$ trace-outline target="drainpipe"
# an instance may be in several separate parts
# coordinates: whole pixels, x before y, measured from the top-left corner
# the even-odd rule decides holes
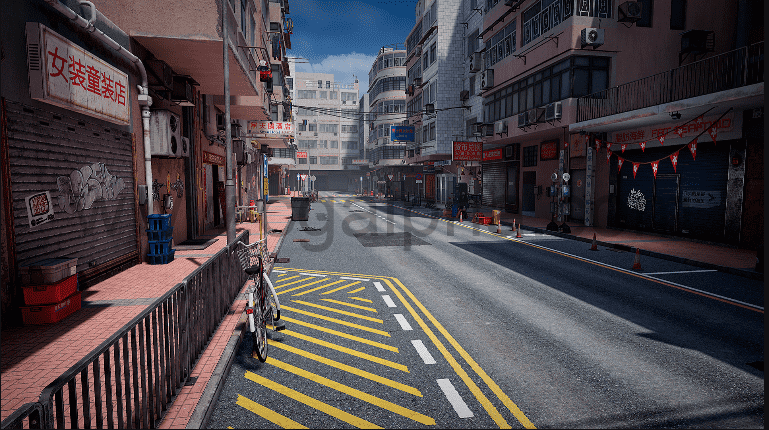
[[[97,8],[89,1],[80,0],[80,4],[88,5],[91,10],[91,16],[88,21],[82,17],[58,0],[44,0],[51,6],[105,45],[113,49],[119,55],[130,63],[133,63],[140,73],[141,83],[138,87],[138,102],[141,108],[145,164],[145,179],[148,191],[148,214],[154,214],[154,203],[152,199],[152,181],[151,158],[150,129],[150,108],[152,100],[148,93],[148,83],[146,70],[141,60],[94,26],[97,16]],[[115,30],[125,33],[115,26]]]

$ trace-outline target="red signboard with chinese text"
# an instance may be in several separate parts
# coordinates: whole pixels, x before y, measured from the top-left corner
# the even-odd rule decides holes
[[[259,121],[249,121],[245,137],[254,137],[261,134],[274,135],[278,135],[293,136],[293,124],[289,122]]]
[[[558,144],[558,140],[553,140],[549,141],[545,141],[541,143],[540,148],[540,160],[543,161],[549,160],[553,160],[558,158],[557,152]]]
[[[497,149],[492,149],[484,151],[483,152],[483,161],[502,160],[504,157],[504,148],[495,148]]]
[[[304,151],[297,151],[296,154],[296,158],[308,158],[308,153]]]
[[[209,164],[214,164],[222,166],[226,165],[225,164],[225,160],[224,156],[219,155],[204,151],[203,154],[203,162]]]
[[[482,153],[482,142],[461,142],[453,141],[453,148],[452,161],[481,161]]]

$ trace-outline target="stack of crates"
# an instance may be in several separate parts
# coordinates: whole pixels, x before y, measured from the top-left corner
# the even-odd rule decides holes
[[[173,228],[170,224],[171,215],[157,214],[148,215],[148,223],[149,229],[147,229],[149,249],[148,258],[150,264],[167,264],[173,261],[175,250],[171,248]]]
[[[20,266],[25,306],[21,307],[24,325],[35,324],[48,324],[60,321],[80,309],[81,305],[81,294],[78,290],[78,283],[76,271],[77,259],[59,258],[61,259],[47,259]]]

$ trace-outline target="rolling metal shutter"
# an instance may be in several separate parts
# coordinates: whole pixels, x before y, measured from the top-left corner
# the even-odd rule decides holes
[[[100,265],[138,258],[137,229],[132,139],[131,134],[121,131],[98,120],[84,121],[65,114],[61,115],[13,102],[7,102],[8,137],[17,264],[21,265],[45,258],[78,258],[77,271],[88,271],[90,276],[98,275]],[[50,193],[53,220],[30,227],[26,198],[46,193]]]
[[[482,164],[482,203],[484,206],[497,207],[504,207],[505,201],[505,186],[506,178],[505,163],[501,162],[499,163],[486,163]]]

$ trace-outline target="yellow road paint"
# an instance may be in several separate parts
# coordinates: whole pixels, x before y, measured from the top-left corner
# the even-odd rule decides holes
[[[358,428],[374,428],[381,429],[381,427],[313,398],[290,388],[272,381],[247,370],[245,377],[270,389],[338,419]]]
[[[282,294],[301,289],[308,287],[312,285],[327,281],[328,280],[324,278],[318,279],[314,277],[310,278],[312,279],[316,279],[315,281],[304,284],[285,290],[275,294]]]
[[[397,347],[392,346],[381,343],[335,330],[306,322],[283,316],[281,319],[291,323],[303,326],[327,333],[359,342],[397,353],[400,353]]]
[[[359,309],[366,310],[376,313],[377,313],[377,310],[373,308],[353,304],[345,302],[332,299],[321,299],[321,300],[330,302]]]
[[[341,346],[299,333],[286,329],[280,333],[291,336],[332,349],[374,362],[389,367],[409,373],[410,373],[407,366],[388,360],[368,354],[349,348]]]
[[[321,200],[321,202],[325,203],[327,201],[325,200]]]
[[[320,294],[330,294],[335,292],[346,288],[360,283],[360,281],[357,281],[353,282],[344,286],[337,288],[333,290],[327,291]]]
[[[275,289],[279,289],[284,287],[302,282],[309,280],[313,280],[318,279],[315,277],[307,277],[302,279],[291,282],[278,285],[275,286]]]
[[[270,345],[293,353],[347,372],[382,384],[419,397],[424,397],[418,389],[366,371],[305,351],[279,342],[269,341]]]
[[[433,324],[465,360],[481,379],[487,384],[492,391],[513,414],[525,428],[536,428],[533,424],[518,407],[484,371],[448,332],[397,278],[392,278],[406,293],[414,302]],[[396,293],[406,305],[415,317],[418,318],[409,304],[408,305],[398,291],[393,288]],[[424,324],[419,317],[420,325]],[[390,283],[386,279],[385,282]]]
[[[278,278],[289,275],[286,273],[282,273],[277,275],[278,277]]]
[[[363,286],[359,288],[352,291],[348,292],[348,294],[354,294],[361,291],[365,289],[365,286]]]
[[[383,320],[354,313],[340,310],[333,308],[311,303],[298,300],[292,300],[293,302],[302,304],[304,305],[313,307],[349,316],[383,324]]]
[[[283,428],[294,428],[305,429],[308,428],[270,409],[239,394],[236,403],[236,404],[254,413]]]
[[[299,296],[319,290],[345,281],[341,280],[337,280],[339,281],[332,282],[328,284],[322,285],[318,287],[309,290],[294,294],[291,296]]]
[[[348,297],[351,299],[357,300],[369,303],[374,303],[371,300],[363,298],[357,297]]]
[[[279,283],[287,281],[291,279],[298,278],[299,276],[300,275],[297,275],[281,279],[277,281],[276,282],[276,286],[280,284]],[[278,276],[284,276],[289,274],[287,273],[286,274],[282,274]]]
[[[281,305],[281,310],[286,310],[309,316],[343,325],[374,333],[379,334],[383,336],[390,337],[389,333],[384,331],[368,327],[322,315],[299,309],[287,306]]]
[[[451,366],[457,375],[462,379],[479,402],[498,426],[503,429],[512,428],[483,393],[475,383],[449,352],[443,344],[404,298],[400,292],[391,284],[389,279],[381,279],[387,284],[400,299],[423,330],[428,336]]]
[[[266,363],[282,369],[286,371],[313,381],[320,384],[356,398],[389,411],[413,420],[424,425],[435,425],[435,420],[432,418],[372,395],[366,393],[359,390],[324,377],[305,370],[273,358],[268,357]]]

